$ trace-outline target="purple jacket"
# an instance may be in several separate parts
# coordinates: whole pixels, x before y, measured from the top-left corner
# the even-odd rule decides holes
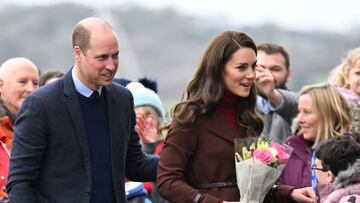
[[[286,138],[286,143],[294,149],[283,171],[278,180],[278,184],[283,184],[293,186],[296,188],[311,187],[311,164],[312,148],[313,142],[308,141],[304,139],[302,135],[293,135]]]

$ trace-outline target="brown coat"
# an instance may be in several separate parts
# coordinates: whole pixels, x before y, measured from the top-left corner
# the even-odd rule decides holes
[[[239,138],[243,136],[233,128],[227,121],[223,114],[218,111],[211,115],[198,117],[191,127],[185,127],[180,125],[177,121],[173,121],[169,130],[159,163],[157,180],[159,192],[163,197],[173,203],[192,203],[197,193],[202,193],[199,203],[217,203],[221,200],[230,201],[239,201],[240,195],[237,186],[203,189],[196,189],[199,184],[223,182],[236,182],[235,164],[234,157],[234,138]],[[281,202],[287,202],[282,199]]]

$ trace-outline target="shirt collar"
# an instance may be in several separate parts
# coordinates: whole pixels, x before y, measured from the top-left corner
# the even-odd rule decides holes
[[[72,71],[72,77],[74,82],[75,88],[77,91],[77,92],[86,97],[90,97],[90,96],[93,92],[93,90],[89,88],[84,84],[80,81],[75,72],[75,68],[73,68]],[[100,95],[101,95],[102,87],[100,86],[97,90],[99,94]]]
[[[266,114],[269,114],[270,112],[270,108],[268,103],[267,100],[266,100],[262,97],[258,95],[257,96],[257,108],[262,112]]]

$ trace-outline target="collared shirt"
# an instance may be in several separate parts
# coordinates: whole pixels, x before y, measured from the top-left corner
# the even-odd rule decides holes
[[[89,88],[80,81],[75,72],[75,68],[73,68],[72,71],[72,77],[74,82],[75,88],[77,91],[77,92],[86,97],[90,97],[92,94],[94,90],[93,90]],[[102,87],[100,86],[97,90],[99,94],[100,95],[101,95]]]
[[[284,100],[282,96],[280,104],[276,107],[273,106],[269,100],[267,100],[264,98],[258,95],[257,98],[257,106],[259,110],[265,114],[269,114],[271,112],[275,111],[284,105]]]

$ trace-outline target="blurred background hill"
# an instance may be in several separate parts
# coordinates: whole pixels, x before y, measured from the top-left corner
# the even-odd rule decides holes
[[[0,8],[0,63],[11,57],[21,56],[30,58],[43,72],[51,70],[61,70],[65,72],[73,65],[71,42],[72,27],[81,19],[90,16],[99,16],[108,19],[118,33],[120,42],[120,59],[121,63],[117,76],[135,80],[144,76],[157,80],[159,87],[159,94],[166,103],[172,103],[179,100],[186,84],[191,78],[196,69],[202,53],[211,39],[220,32],[228,29],[242,31],[252,36],[257,43],[272,42],[281,44],[289,51],[292,71],[292,77],[289,88],[293,90],[298,90],[304,85],[326,80],[330,70],[340,63],[341,59],[347,51],[360,45],[360,26],[351,28],[351,32],[335,32],[319,30],[303,31],[286,29],[275,24],[269,23],[253,26],[245,26],[235,25],[224,19],[210,20],[180,13],[172,8],[152,9],[135,5],[126,7],[118,6],[95,8],[78,4],[65,3],[51,5],[33,6],[4,6]]]

